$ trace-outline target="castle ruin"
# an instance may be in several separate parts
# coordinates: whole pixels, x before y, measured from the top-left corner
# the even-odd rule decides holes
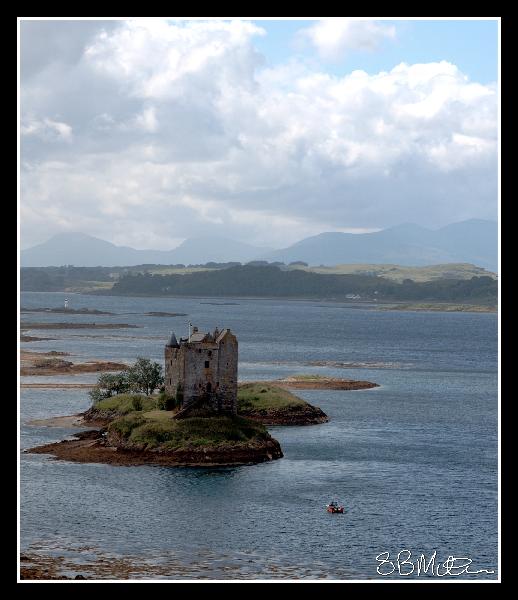
[[[236,336],[231,333],[230,329],[224,329],[220,332],[217,327],[213,333],[198,332],[198,327],[194,327],[188,338],[177,340],[174,331],[165,347],[165,390],[167,394],[180,400],[180,409],[202,405],[214,413],[237,414],[237,382],[238,344]]]

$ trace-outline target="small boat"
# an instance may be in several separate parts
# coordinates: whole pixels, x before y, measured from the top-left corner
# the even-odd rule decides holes
[[[343,514],[344,512],[344,507],[337,504],[339,503],[335,502],[331,502],[327,507],[327,512],[334,514]]]

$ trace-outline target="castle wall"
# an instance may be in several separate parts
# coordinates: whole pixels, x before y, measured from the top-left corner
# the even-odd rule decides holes
[[[203,398],[204,404],[216,412],[237,413],[237,382],[238,348],[237,338],[228,331],[219,339],[219,343],[208,342],[183,343],[178,347],[165,346],[165,369],[164,373],[166,393],[172,396],[176,394],[178,384],[181,384],[183,392],[183,408],[196,400]]]
[[[219,344],[219,358],[217,380],[219,383],[217,394],[221,405],[221,409],[228,412],[237,413],[237,387],[238,365],[238,344],[237,339],[232,333],[228,332],[221,340]]]
[[[184,352],[183,348],[166,347],[165,348],[165,372],[164,376],[165,382],[165,390],[168,395],[174,396],[176,393],[178,383],[183,383],[184,377]]]
[[[217,380],[218,348],[216,344],[206,343],[199,343],[195,344],[187,344],[185,350],[185,367],[184,390],[184,405],[206,394],[215,392]],[[208,363],[208,367],[204,366]]]

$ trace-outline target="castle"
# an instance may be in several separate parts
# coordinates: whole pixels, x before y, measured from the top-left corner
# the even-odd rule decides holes
[[[230,329],[224,329],[220,332],[217,327],[213,333],[198,332],[198,327],[194,327],[188,338],[177,340],[174,331],[165,347],[165,393],[180,399],[180,409],[202,405],[215,413],[237,414],[237,382],[238,344],[236,336],[231,333]]]

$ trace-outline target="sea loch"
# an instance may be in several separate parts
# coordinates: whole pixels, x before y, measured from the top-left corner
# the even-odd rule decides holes
[[[95,322],[136,324],[138,328],[115,330],[51,330],[39,335],[55,339],[21,344],[24,349],[68,351],[74,360],[104,359],[131,363],[139,354],[161,362],[164,344],[171,330],[180,331],[191,320],[206,328],[222,322],[240,336],[239,380],[276,379],[301,372],[374,381],[381,387],[362,391],[299,390],[297,394],[327,412],[331,422],[307,427],[270,427],[270,431],[283,447],[283,459],[258,465],[215,469],[176,469],[150,466],[120,467],[60,462],[43,455],[21,454],[21,553],[61,559],[64,574],[118,578],[122,576],[178,579],[283,578],[378,579],[376,556],[390,548],[405,548],[414,554],[471,557],[475,566],[496,571],[463,576],[474,580],[497,578],[497,318],[496,314],[384,312],[337,303],[264,300],[220,300],[208,305],[206,299],[166,299],[67,295],[71,308],[94,308],[115,314],[95,317]],[[62,439],[74,430],[30,425],[29,420],[84,411],[90,404],[86,389],[21,389],[21,449]],[[26,307],[63,306],[64,293],[22,293],[21,305]],[[95,382],[95,373],[72,376],[21,378],[25,381]],[[39,314],[32,320],[92,322],[92,315]],[[328,515],[324,506],[335,498],[345,505],[345,515]],[[156,317],[143,314],[154,311],[188,313],[186,317]],[[382,578],[398,578],[397,572]]]

